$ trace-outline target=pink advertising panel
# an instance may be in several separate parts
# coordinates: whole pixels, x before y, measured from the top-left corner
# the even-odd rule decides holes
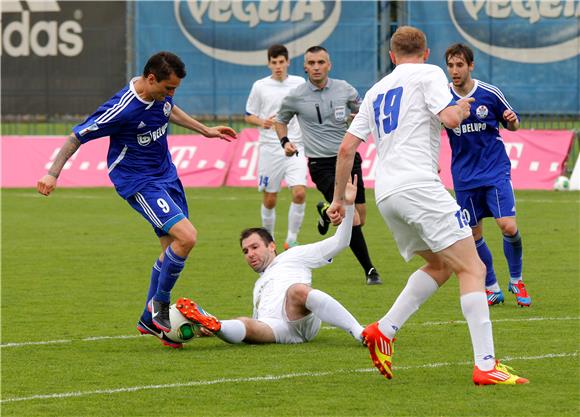
[[[185,187],[216,187],[224,185],[231,186],[257,187],[258,154],[257,149],[258,129],[244,129],[236,141],[228,142],[195,135],[172,135],[169,140],[172,157]],[[551,189],[554,181],[561,172],[573,139],[573,132],[568,131],[524,130],[513,132],[502,130],[504,143],[512,164],[512,178],[515,189]],[[2,147],[2,187],[35,187],[38,179],[44,175],[66,138],[62,137],[18,136],[4,136],[1,143]],[[59,187],[80,187],[111,186],[107,173],[106,156],[109,141],[105,138],[89,142],[82,146],[66,165],[59,179]],[[363,177],[368,188],[373,188],[377,162],[375,145],[372,139],[358,147],[363,160]],[[440,163],[442,179],[447,188],[452,188],[450,169],[451,156],[447,137],[443,131]],[[314,186],[309,179],[309,187]]]
[[[208,139],[202,136],[186,135],[173,135],[170,139],[170,151],[184,186],[195,187],[217,187],[223,184],[237,144],[215,139]],[[7,136],[2,138],[2,187],[35,187],[38,179],[45,174],[66,138],[62,137],[16,136]],[[89,187],[112,186],[108,176],[106,158],[109,142],[106,137],[83,144],[65,166],[58,181],[58,187]]]
[[[244,129],[239,136],[237,149],[227,177],[226,186],[258,187],[258,129]],[[359,150],[363,159],[362,168],[366,187],[374,188],[374,177],[376,158],[376,152],[373,140],[368,143],[362,143]],[[315,187],[308,174],[308,187]]]
[[[554,130],[520,130],[513,132],[504,129],[501,132],[506,150],[511,162],[511,172],[513,187],[517,189],[551,189],[555,180],[561,173],[572,143],[574,133],[570,131]],[[440,160],[441,171],[440,175],[446,187],[452,190],[453,186],[450,170],[451,154],[448,137],[443,130]]]

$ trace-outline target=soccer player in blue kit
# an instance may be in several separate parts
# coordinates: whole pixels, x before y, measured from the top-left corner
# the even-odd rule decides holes
[[[191,117],[173,103],[173,97],[182,80],[186,75],[185,66],[179,57],[169,52],[160,52],[151,56],[145,66],[142,75],[134,78],[121,90],[101,106],[83,122],[73,128],[73,132],[60,150],[47,174],[38,181],[37,191],[47,196],[55,189],[58,178],[65,164],[83,143],[109,135],[110,141],[107,159],[109,176],[118,194],[124,199],[151,224],[161,243],[162,251],[152,270],[146,306],[136,328],[143,334],[150,334],[159,338],[163,343],[172,347],[179,348],[181,344],[173,342],[164,335],[171,327],[169,315],[170,293],[184,266],[188,255],[196,243],[196,229],[188,219],[188,208],[185,193],[168,149],[167,132],[169,122],[196,131],[209,138],[217,138],[229,141],[236,137],[236,132],[228,126],[207,127]]]
[[[490,306],[504,302],[504,296],[498,284],[493,265],[492,255],[483,237],[483,218],[493,216],[503,235],[503,245],[510,275],[508,290],[514,294],[518,305],[522,306],[531,306],[531,299],[522,280],[522,241],[516,222],[515,198],[511,182],[511,164],[499,132],[499,124],[511,131],[516,131],[519,127],[519,117],[497,87],[471,78],[471,73],[474,68],[474,53],[467,45],[455,44],[446,49],[445,56],[448,74],[452,81],[450,89],[455,99],[466,98],[474,98],[470,116],[455,129],[446,129],[449,137],[452,153],[451,168],[456,198],[471,226],[478,253],[487,268],[486,283],[486,295]]]

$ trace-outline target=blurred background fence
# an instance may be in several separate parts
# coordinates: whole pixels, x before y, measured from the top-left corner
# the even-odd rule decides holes
[[[64,135],[132,77],[139,74],[148,56],[160,50],[170,50],[183,57],[188,73],[176,95],[177,104],[195,117],[210,123],[228,123],[239,129],[246,126],[243,122],[246,98],[254,81],[269,74],[266,64],[266,49],[273,43],[285,43],[291,54],[291,73],[302,74],[302,55],[309,46],[321,44],[329,50],[333,64],[331,77],[349,80],[363,95],[376,80],[393,70],[387,53],[390,35],[399,25],[410,24],[425,30],[431,50],[430,63],[444,67],[444,51],[449,44],[459,42],[469,44],[475,51],[474,77],[498,86],[512,105],[522,116],[523,128],[580,130],[580,2],[567,0],[546,2],[496,1],[260,1],[63,1],[53,0],[35,1],[1,0],[1,47],[1,106],[3,135]],[[182,133],[179,128],[173,127],[172,133]],[[573,154],[579,152],[576,139]]]

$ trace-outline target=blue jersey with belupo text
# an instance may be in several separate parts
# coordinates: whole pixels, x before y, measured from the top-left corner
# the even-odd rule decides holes
[[[455,190],[463,190],[492,185],[505,179],[510,179],[511,164],[499,131],[499,123],[506,127],[508,123],[502,118],[505,110],[513,110],[498,87],[474,79],[475,83],[473,88],[465,97],[459,96],[450,83],[450,90],[456,100],[471,97],[476,100],[471,105],[470,116],[462,122],[460,126],[454,129],[446,129],[450,142],[452,154],[451,170]]]
[[[162,101],[148,102],[139,97],[134,88],[134,79],[113,97],[103,104],[82,123],[73,128],[74,133],[81,143],[107,136],[110,140],[107,161],[109,176],[119,195],[125,199],[136,193],[141,187],[150,182],[169,182],[179,179],[168,148],[167,135],[170,114],[173,106],[172,97],[167,97]]]

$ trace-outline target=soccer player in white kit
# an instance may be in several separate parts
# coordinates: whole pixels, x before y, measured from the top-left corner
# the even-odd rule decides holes
[[[453,130],[469,115],[471,99],[454,100],[448,88],[444,72],[437,66],[425,64],[429,54],[424,33],[415,27],[403,26],[392,35],[389,55],[396,68],[369,90],[341,145],[337,162],[334,198],[328,214],[334,224],[339,223],[342,216],[345,188],[356,149],[372,133],[376,141],[379,162],[376,175],[375,190],[377,206],[393,235],[402,256],[408,261],[415,255],[423,257],[427,263],[411,275],[406,286],[383,318],[365,328],[363,335],[374,364],[386,378],[393,378],[392,361],[395,334],[418,308],[455,272],[459,281],[461,307],[470,331],[475,360],[473,382],[478,385],[507,384],[523,384],[529,381],[514,374],[510,369],[495,359],[492,329],[484,284],[485,267],[478,256],[468,223],[456,202],[445,189],[438,176],[438,166],[441,123]]]
[[[335,235],[320,242],[294,247],[278,255],[271,235],[263,228],[251,228],[243,231],[240,238],[240,244],[245,258],[249,266],[261,275],[254,285],[253,298],[253,318],[241,317],[236,319],[220,321],[207,313],[192,300],[185,298],[179,299],[176,304],[178,310],[191,321],[201,325],[206,329],[228,343],[267,343],[294,344],[311,341],[317,334],[323,321],[347,332],[357,341],[362,341],[362,327],[349,311],[331,296],[311,286],[312,270],[329,264],[335,256],[349,246],[354,215],[354,201],[356,197],[356,186],[349,182],[346,187],[345,195],[346,213],[344,220],[337,229]]]
[[[272,75],[258,80],[253,85],[246,106],[245,121],[259,127],[258,189],[263,192],[263,200],[261,208],[262,226],[268,230],[273,237],[275,232],[277,194],[280,190],[283,179],[291,190],[292,198],[288,213],[288,230],[284,245],[285,249],[298,245],[297,237],[304,218],[307,177],[307,162],[302,144],[302,135],[295,116],[290,122],[288,136],[299,148],[298,153],[290,157],[286,156],[275,131],[273,127],[273,122],[283,100],[290,90],[305,82],[304,78],[288,74],[289,61],[287,48],[282,45],[272,45],[268,50],[268,66]]]

